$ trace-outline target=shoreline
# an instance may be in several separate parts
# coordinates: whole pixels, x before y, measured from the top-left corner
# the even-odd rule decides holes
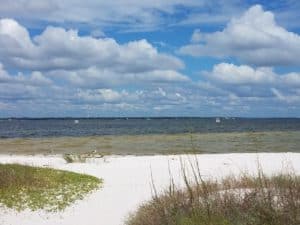
[[[168,185],[170,181],[169,168],[171,172],[176,184],[182,185],[180,160],[188,161],[191,155],[166,155],[144,156],[106,156],[103,158],[89,159],[84,163],[68,163],[59,155],[46,156],[42,155],[1,155],[0,157],[0,163],[16,163],[37,166],[48,167],[92,175],[104,179],[103,188],[98,190],[60,213],[46,213],[43,211],[31,212],[27,210],[18,213],[14,211],[0,208],[0,224],[7,225],[72,225],[76,224],[95,225],[122,225],[125,218],[139,206],[143,202],[150,199],[151,195],[151,173],[158,192],[163,191]],[[194,155],[191,159],[197,158],[204,179],[218,179],[228,175],[240,174],[246,171],[250,174],[255,174],[259,163],[265,174],[269,175],[290,169],[294,170],[296,174],[300,174],[300,153],[231,153],[227,154],[206,154]]]

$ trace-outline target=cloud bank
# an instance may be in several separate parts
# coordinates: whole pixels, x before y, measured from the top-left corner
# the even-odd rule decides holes
[[[49,25],[35,34],[26,26],[14,19],[0,19],[0,116],[201,116],[228,116],[299,116],[300,108],[300,91],[299,54],[300,39],[298,34],[289,31],[276,22],[274,14],[257,5],[252,7],[243,14],[230,20],[223,30],[212,32],[203,32],[199,29],[195,29],[188,45],[179,49],[181,56],[171,51],[164,52],[147,39],[142,39],[120,42],[100,30],[96,29],[84,34],[75,29],[69,29],[63,26]],[[49,5],[33,1],[25,6],[41,12],[45,11],[45,16],[52,16],[48,8],[57,7],[55,0]],[[178,10],[174,5],[180,2],[170,0],[163,3],[159,1],[150,7],[164,8],[164,13],[172,13]],[[9,4],[0,10],[18,10]],[[133,1],[134,5],[144,6],[149,1],[137,2]],[[196,57],[194,64],[185,55]],[[185,4],[203,4],[205,3],[191,1]],[[199,62],[199,69],[204,65],[206,69],[194,70]],[[17,5],[23,5],[22,0]],[[58,21],[63,18],[58,16]],[[209,62],[212,57],[213,63]],[[206,62],[210,63],[207,67]]]

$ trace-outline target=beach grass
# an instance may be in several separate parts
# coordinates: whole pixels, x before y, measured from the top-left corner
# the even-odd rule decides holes
[[[105,154],[101,153],[100,155],[97,151],[92,151],[94,152],[78,153],[67,153],[63,154],[63,156],[64,160],[68,163],[85,163],[87,159],[92,158],[103,158],[104,156],[109,154]]]
[[[203,180],[199,171],[196,166],[192,168],[193,173],[192,180],[188,179],[187,171],[183,169],[184,188],[177,188],[171,180],[171,184],[165,192],[158,194],[153,186],[154,193],[151,201],[147,202],[140,206],[136,212],[130,215],[126,223],[128,225],[156,225],[160,224],[169,225],[283,225],[287,224],[292,225],[300,225],[300,177],[296,175],[292,172],[279,174],[271,176],[265,176],[260,169],[257,175],[244,174],[238,177],[234,176],[227,177],[221,180]]]
[[[41,209],[48,211],[61,211],[76,201],[76,200],[83,199],[85,195],[100,187],[102,180],[92,176],[59,170],[47,168],[34,167],[15,164],[0,164],[0,206],[17,210],[18,211],[29,209],[33,211]]]

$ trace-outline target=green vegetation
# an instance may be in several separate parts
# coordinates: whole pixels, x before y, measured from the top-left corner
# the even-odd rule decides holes
[[[143,204],[137,211],[128,218],[127,225],[233,225],[300,225],[300,177],[293,174],[294,173],[275,175],[271,177],[267,177],[260,171],[257,177],[248,175],[244,175],[240,177],[228,177],[220,181],[204,181],[198,170],[193,170],[194,177],[193,181],[188,180],[186,173],[184,171],[185,190],[176,188],[173,182],[167,191],[160,195],[155,194],[150,202]]]
[[[0,164],[0,205],[20,211],[27,208],[34,210],[43,209],[49,211],[59,211],[64,209],[78,199],[82,199],[87,194],[99,187],[102,182],[100,179],[87,175],[64,171],[47,168],[43,168],[19,165],[15,164]]]
[[[71,163],[80,162],[84,163],[86,160],[87,159],[80,156],[82,155],[78,154],[73,154],[67,153],[69,154],[64,154],[63,157],[67,163]]]
[[[80,153],[67,153],[63,155],[63,157],[67,163],[74,163],[78,162],[81,163],[85,163],[88,158],[102,158],[105,156],[102,154],[97,153],[97,151],[92,151],[94,152]]]

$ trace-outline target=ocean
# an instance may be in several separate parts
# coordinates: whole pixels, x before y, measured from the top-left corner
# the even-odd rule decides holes
[[[203,133],[217,133],[240,132],[284,131],[300,131],[300,118],[221,118],[219,123],[216,122],[216,117],[211,118],[68,118],[28,119],[0,119],[0,138],[29,138],[52,137],[78,137],[93,136],[116,135],[136,135],[159,134]]]

